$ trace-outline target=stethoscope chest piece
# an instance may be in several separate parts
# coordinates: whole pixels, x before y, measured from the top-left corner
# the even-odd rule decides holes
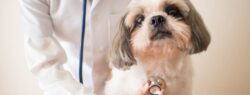
[[[160,95],[158,94],[162,91],[160,90],[166,89],[166,85],[164,80],[162,78],[158,77],[151,77],[149,80],[151,85],[149,89],[149,95]]]

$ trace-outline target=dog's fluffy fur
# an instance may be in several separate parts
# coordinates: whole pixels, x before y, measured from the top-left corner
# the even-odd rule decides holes
[[[164,95],[191,95],[192,73],[192,68],[191,64],[189,60],[189,55],[201,52],[207,49],[210,42],[210,36],[200,16],[193,6],[189,0],[132,0],[129,5],[127,11],[122,19],[120,23],[120,29],[115,37],[111,52],[110,61],[110,65],[112,69],[110,73],[110,77],[107,81],[105,87],[105,95],[136,95],[143,87],[147,81],[149,77],[154,76],[158,76],[164,79],[167,87],[164,91]],[[160,28],[153,26],[152,18],[156,16],[160,16],[164,18],[164,22]],[[138,17],[141,16],[144,18],[140,18],[141,23],[137,23]],[[162,34],[158,32],[163,32]]]

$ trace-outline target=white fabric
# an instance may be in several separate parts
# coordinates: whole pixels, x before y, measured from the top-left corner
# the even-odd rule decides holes
[[[93,0],[91,7],[88,4],[88,10],[86,30],[85,38],[84,57],[83,73],[84,85],[80,84],[78,78],[79,63],[78,62],[79,58],[80,38],[82,22],[82,0],[20,0],[20,6],[23,16],[23,25],[25,36],[26,57],[28,61],[28,65],[30,70],[38,81],[41,88],[44,92],[44,95],[90,95],[95,94],[92,92],[96,92],[96,94],[101,95],[102,91],[103,80],[105,79],[107,70],[107,65],[105,61],[106,54],[111,43],[112,37],[114,33],[114,28],[115,28],[129,1],[130,0]]]

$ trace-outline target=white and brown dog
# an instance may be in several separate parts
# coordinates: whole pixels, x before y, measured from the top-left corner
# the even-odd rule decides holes
[[[210,36],[200,16],[189,0],[132,0],[129,5],[126,13],[122,19],[120,23],[120,29],[115,37],[111,52],[110,61],[111,71],[109,80],[107,80],[105,87],[105,95],[135,95],[144,85],[151,76],[156,76],[160,77],[164,80],[167,87],[164,91],[164,95],[191,95],[192,74],[192,64],[190,63],[189,56],[192,54],[198,53],[206,50],[210,42]]]

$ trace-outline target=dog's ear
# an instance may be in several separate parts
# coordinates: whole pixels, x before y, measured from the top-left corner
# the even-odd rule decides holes
[[[207,29],[206,28],[206,27],[203,21],[201,16],[200,15],[189,0],[187,0],[187,5],[189,6],[190,10],[187,18],[187,22],[190,26],[191,31],[192,35],[191,37],[192,45],[192,49],[190,50],[190,54],[200,53],[201,52],[207,49],[207,48],[209,44],[211,39]]]
[[[119,69],[125,69],[123,70],[129,69],[129,67],[136,63],[135,60],[135,59],[131,51],[131,46],[130,41],[131,35],[131,28],[127,26],[126,26],[125,22],[126,16],[127,15],[123,16],[121,20],[119,25],[119,29],[116,34],[113,40],[112,48],[111,50],[110,61],[113,65],[115,67]]]

